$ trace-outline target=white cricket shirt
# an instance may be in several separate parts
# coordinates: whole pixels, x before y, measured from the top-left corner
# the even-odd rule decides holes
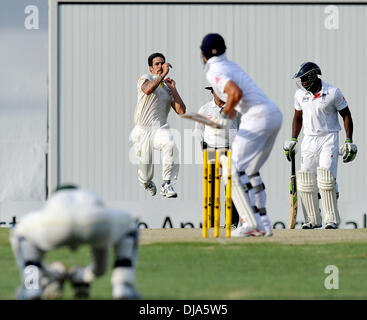
[[[341,130],[338,118],[338,112],[348,106],[348,104],[341,91],[337,88],[323,81],[322,82],[322,88],[320,92],[314,96],[311,92],[307,92],[301,89],[298,89],[295,94],[295,109],[301,111],[303,115],[303,119],[304,135],[319,135],[331,132],[337,132]]]
[[[167,85],[162,81],[158,87],[150,94],[148,95],[143,92],[141,88],[142,84],[147,80],[152,81],[160,75],[144,74],[139,79],[137,85],[137,103],[134,118],[135,124],[142,126],[151,127],[153,123],[157,123],[161,126],[165,125],[167,121],[168,114],[171,108],[171,104],[174,100],[171,92]]]
[[[205,141],[209,147],[216,148],[225,148],[231,146],[234,139],[238,130],[239,125],[241,118],[241,114],[237,113],[235,118],[233,120],[232,125],[229,131],[229,135],[226,135],[225,130],[219,129],[214,128],[207,125],[202,124],[198,122],[195,122],[195,134],[196,138],[200,141]],[[220,107],[216,105],[214,99],[204,105],[199,109],[198,113],[204,116],[213,121],[218,122],[219,118],[221,112],[225,106]]]
[[[238,87],[242,90],[243,94],[242,98],[235,108],[235,110],[243,114],[244,114],[253,107],[260,105],[266,106],[265,108],[261,108],[262,113],[269,111],[269,113],[278,110],[277,106],[271,101],[249,76],[246,72],[245,72],[235,63],[227,59],[226,54],[221,54],[223,55],[213,57],[208,60],[205,66],[204,72],[208,81],[216,93],[222,101],[227,102],[227,94],[223,92],[228,81],[232,81],[236,83]]]

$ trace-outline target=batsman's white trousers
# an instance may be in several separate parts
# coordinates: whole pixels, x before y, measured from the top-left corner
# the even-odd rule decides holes
[[[135,153],[139,160],[138,177],[139,181],[143,184],[152,180],[154,175],[153,150],[155,149],[161,151],[162,155],[162,180],[172,180],[177,179],[179,169],[178,152],[173,136],[169,129],[169,125],[166,124],[158,128],[144,127],[136,125],[130,135],[130,141],[132,141],[134,147]]]
[[[269,113],[268,109],[262,105],[251,108],[251,109],[241,117],[241,122],[236,136],[232,144],[232,158],[233,166],[238,172],[245,171],[247,176],[257,173],[268,158],[272,149],[282,123],[282,114],[277,108],[273,108],[273,111]]]
[[[301,146],[301,171],[310,171],[316,175],[317,175],[317,167],[320,167],[328,169],[331,171],[335,179],[337,178],[337,170],[339,146],[339,136],[338,132],[333,132],[325,134],[316,136],[304,136]]]

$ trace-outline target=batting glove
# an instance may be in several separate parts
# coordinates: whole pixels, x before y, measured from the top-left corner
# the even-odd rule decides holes
[[[354,160],[357,154],[357,147],[356,145],[352,143],[352,139],[349,139],[349,138],[345,140],[345,144],[341,146],[339,150],[339,154],[343,157],[343,162],[345,163],[350,162]]]
[[[298,141],[297,138],[293,138],[289,141],[286,141],[284,144],[283,148],[285,152],[285,155],[288,161],[291,161],[291,155],[295,150],[296,145]]]

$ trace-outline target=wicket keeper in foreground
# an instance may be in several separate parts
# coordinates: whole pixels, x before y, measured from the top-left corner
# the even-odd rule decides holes
[[[63,287],[65,280],[70,280],[75,298],[89,298],[89,288],[94,279],[106,273],[108,265],[109,248],[113,246],[115,255],[111,279],[112,289],[112,298],[117,299],[136,299],[141,298],[135,287],[135,280],[136,260],[138,241],[138,231],[136,223],[130,214],[118,209],[107,208],[99,197],[93,193],[71,185],[60,186],[46,203],[43,209],[25,215],[19,223],[11,230],[10,237],[11,246],[20,270],[21,285],[18,289],[16,295],[17,299],[26,300],[32,300],[44,298],[53,299],[61,298],[63,293]],[[92,255],[92,263],[85,267],[77,266],[71,267],[68,272],[62,262],[57,262],[47,265],[42,262],[45,254],[51,250],[62,246],[66,246],[73,250],[83,245],[90,246]]]
[[[322,227],[322,218],[320,214],[318,192],[320,192],[325,229],[337,229],[340,219],[337,205],[338,187],[336,182],[337,174],[338,154],[342,154],[344,163],[352,161],[356,157],[357,147],[353,142],[353,121],[347,102],[340,89],[320,79],[321,71],[318,65],[312,62],[304,62],[292,78],[299,79],[297,83],[298,89],[295,94],[295,110],[292,125],[292,140],[284,142],[284,149],[287,159],[291,161],[290,155],[295,149],[302,126],[304,127],[304,136],[301,146],[301,169],[297,173],[297,189],[301,199],[305,222],[302,226],[303,229],[310,229]],[[338,113],[343,118],[346,137],[345,144],[339,149],[339,133],[341,129],[338,119]]]
[[[237,112],[241,113],[241,122],[236,136],[232,144],[232,199],[240,216],[241,224],[237,229],[232,232],[232,236],[237,237],[272,235],[272,226],[266,210],[266,190],[259,171],[269,156],[282,123],[282,114],[274,102],[270,100],[247,74],[235,63],[227,59],[225,54],[226,48],[225,42],[222,36],[215,33],[205,35],[200,46],[203,61],[205,65],[204,71],[206,78],[220,99],[227,104],[220,116],[219,123],[228,130]],[[223,167],[226,162],[221,160]]]

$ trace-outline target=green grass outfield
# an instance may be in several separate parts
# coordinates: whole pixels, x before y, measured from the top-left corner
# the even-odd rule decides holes
[[[137,286],[144,299],[203,299],[320,299],[367,299],[367,229],[349,230],[275,230],[273,238],[213,239],[202,239],[200,229],[163,229],[161,230],[145,230],[141,232],[137,272]],[[15,290],[19,283],[19,276],[8,240],[9,229],[0,229],[0,299],[13,299]],[[89,263],[90,256],[88,248],[82,246],[76,253],[63,248],[51,252],[45,257],[48,262],[59,260],[68,265]],[[111,299],[110,272],[97,280],[92,284],[91,299]],[[339,290],[327,290],[324,285],[325,280],[329,275],[324,272],[327,265],[336,265],[339,271]],[[71,299],[71,290],[67,283],[64,298]]]

